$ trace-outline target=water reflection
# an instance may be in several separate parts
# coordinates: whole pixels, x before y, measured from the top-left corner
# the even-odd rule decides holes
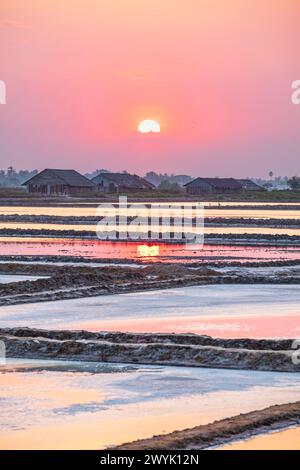
[[[272,204],[264,204],[263,207],[270,206],[270,209],[260,208],[255,209],[255,206],[259,207],[259,203],[249,210],[252,204],[247,203],[246,207],[241,205],[241,207],[236,209],[229,206],[228,208],[221,208],[226,206],[221,206],[216,209],[216,202],[212,207],[206,206],[205,211],[205,217],[239,218],[244,217],[244,218],[273,219],[300,219],[300,210],[296,209],[300,206],[300,202],[295,207],[291,204],[283,204],[290,209],[272,209]],[[0,206],[0,214],[5,215],[35,215],[62,216],[91,217],[96,217],[97,213],[97,206],[89,207],[83,205],[80,207],[72,207],[68,206],[60,207],[52,207],[46,206],[42,207],[24,206]],[[154,215],[159,215],[165,208],[168,212],[170,205],[178,208],[174,213],[180,216],[182,211],[181,207],[183,206],[191,208],[196,203],[175,203],[171,202],[166,204],[151,203],[151,208]],[[139,215],[148,216],[148,209]],[[233,204],[237,207],[238,204]],[[281,207],[276,204],[275,206]]]
[[[263,435],[259,435],[246,440],[244,440],[223,446],[216,450],[282,450],[300,450],[300,427],[295,428],[279,431],[274,432]]]
[[[36,371],[26,370],[1,374],[0,396],[1,406],[0,429],[0,449],[99,449],[141,438],[207,423],[256,409],[297,399],[300,389],[300,379],[293,374],[198,369],[194,368],[162,367],[146,367],[141,366],[135,372],[109,373],[68,372],[51,370]]]
[[[234,226],[224,226],[218,227],[204,226],[204,234],[217,234],[221,235],[225,234],[242,234],[277,235],[300,236],[300,228],[289,228],[284,226],[278,227],[252,227],[242,226],[238,227]],[[94,233],[96,237],[96,224],[65,224],[43,223],[6,222],[4,223],[0,223],[0,229],[42,230],[69,231],[82,232],[86,231]],[[158,225],[151,225],[151,229],[154,234],[152,238],[157,238],[159,233],[164,234],[165,238],[170,238],[170,233],[174,234],[173,237],[181,238],[183,228],[179,226],[177,227]],[[138,226],[135,228],[134,226],[118,225],[117,229],[124,237],[130,227],[131,233],[134,233],[141,238],[148,238],[148,227]],[[104,233],[109,237],[113,237],[115,232],[111,229]],[[203,229],[199,227],[198,231],[194,229],[194,234],[201,234]],[[190,228],[192,233],[192,227],[187,227],[184,229],[186,234],[188,234]]]
[[[144,244],[142,245],[137,245],[137,255],[143,257],[143,258],[154,257],[159,256],[160,250],[160,249],[159,245],[155,245],[151,246]]]
[[[215,261],[238,261],[289,260],[300,259],[300,249],[295,247],[253,246],[248,246],[206,245],[199,247],[199,245],[190,245],[187,250],[185,244],[169,243],[152,243],[141,244],[141,242],[114,242],[84,239],[50,238],[27,237],[25,238],[19,237],[0,237],[0,256],[14,256],[18,255],[35,256],[69,256],[82,258],[82,257],[94,259],[110,259],[114,260],[118,259],[127,260],[146,259],[150,257],[154,261],[198,261],[202,262]],[[149,247],[148,248],[138,249],[140,245]],[[156,254],[157,249],[152,246],[159,247],[159,254]]]

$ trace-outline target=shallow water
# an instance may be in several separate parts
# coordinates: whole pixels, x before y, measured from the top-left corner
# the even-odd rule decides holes
[[[185,244],[152,243],[130,242],[111,242],[95,240],[87,240],[60,238],[44,238],[0,237],[0,256],[4,255],[61,256],[67,256],[82,257],[94,259],[120,259],[150,261],[175,261],[179,262],[198,261],[238,261],[242,262],[251,261],[291,260],[300,259],[300,248],[294,247],[251,246],[205,245],[201,247],[188,246],[188,250]]]
[[[225,338],[300,338],[300,289],[298,285],[213,285],[141,292],[135,293],[103,296],[9,306],[2,306],[0,310],[0,323],[2,327],[19,327],[24,326],[48,329],[83,329],[93,331],[165,332],[185,333],[190,332]]]
[[[150,437],[154,434],[165,433],[198,425],[278,403],[296,401],[300,392],[300,374],[273,373],[215,370],[171,367],[127,366],[115,364],[98,364],[97,371],[93,370],[94,366],[87,363],[79,364],[69,362],[9,360],[8,365],[2,368],[0,387],[1,414],[0,419],[0,449],[99,449],[140,438]]]
[[[285,450],[300,450],[300,427],[296,427],[291,429],[283,430],[253,437],[246,440],[238,441],[218,448],[217,450]]]
[[[240,205],[240,209],[225,208],[215,209],[205,208],[205,217],[241,218],[239,217],[266,219],[272,218],[277,219],[300,219],[300,210],[296,209],[290,204],[284,204],[284,206],[289,206],[289,209],[272,209],[272,204],[263,204],[264,206],[269,205],[271,209],[249,209],[244,207],[244,205],[232,203],[231,205]],[[74,216],[81,217],[96,216],[97,206],[91,207],[87,207],[87,205],[81,205],[81,207],[70,207],[70,205],[66,205],[62,207],[56,207],[46,206],[42,207],[24,206],[0,206],[0,214],[7,215],[38,215],[61,216]],[[177,203],[151,203],[152,212],[152,216],[157,215],[162,211],[167,211],[170,206],[178,209],[178,214],[181,213],[181,206],[188,208],[194,207],[196,203],[187,202]],[[138,203],[137,206],[151,204],[144,201],[144,203]],[[148,215],[147,208],[140,215]],[[251,203],[247,203],[247,206],[251,206]],[[217,203],[212,203],[215,207]],[[255,207],[260,205],[255,203]],[[99,204],[103,204],[102,200]],[[299,203],[296,204],[299,208]]]
[[[14,275],[10,274],[6,275],[1,275],[0,273],[0,284],[5,284],[13,282],[32,281],[43,278],[47,278],[47,276],[42,276],[22,275]]]
[[[204,229],[204,235],[213,234],[244,234],[277,235],[300,236],[300,228],[272,227],[236,227],[232,226],[222,227],[214,227],[206,226]],[[71,230],[76,232],[80,231],[94,232],[96,237],[96,224],[66,224],[44,223],[35,223],[13,222],[6,222],[4,223],[0,223],[0,231],[1,229],[40,230],[49,230],[66,231]],[[170,229],[162,227],[154,224],[151,229],[158,233],[161,232],[170,232]],[[171,228],[174,234],[181,238],[182,229],[177,229]],[[121,225],[117,228],[122,232],[126,233],[127,227]],[[147,232],[142,236],[147,237]],[[143,232],[135,232],[138,234]],[[140,238],[142,238],[141,234]]]

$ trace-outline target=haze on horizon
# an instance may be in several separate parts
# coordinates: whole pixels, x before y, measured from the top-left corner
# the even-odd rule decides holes
[[[108,168],[114,171],[126,170],[142,174],[150,170],[208,176],[266,176],[271,169],[275,174],[288,175],[299,173],[300,123],[300,107],[291,103],[291,83],[300,77],[299,49],[300,39],[300,0],[154,0],[73,0],[72,5],[66,0],[2,0],[0,7],[0,79],[6,82],[8,104],[0,106],[0,142],[1,168],[11,165],[17,168],[42,168],[46,167],[75,168],[81,171]],[[146,119],[155,119],[162,129],[159,134],[141,134],[137,132],[138,123]]]

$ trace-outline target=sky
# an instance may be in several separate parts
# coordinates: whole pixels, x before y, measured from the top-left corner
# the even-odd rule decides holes
[[[300,106],[291,104],[292,82],[300,78],[300,0],[31,0],[0,0],[0,79],[6,83],[6,105],[0,105],[0,169],[12,165],[17,168],[74,168],[83,172],[101,168],[117,171],[127,170],[141,175],[150,170],[196,176],[265,177],[271,169],[275,175],[300,175]],[[137,132],[138,123],[144,119],[156,119],[162,128],[159,134],[142,134]]]

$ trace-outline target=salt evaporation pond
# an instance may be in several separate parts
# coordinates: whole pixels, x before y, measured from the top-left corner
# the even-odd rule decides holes
[[[225,338],[300,338],[300,290],[299,285],[206,285],[114,295],[107,295],[76,299],[24,304],[9,306],[2,306],[0,310],[0,327],[30,327],[48,329],[83,329],[91,331],[167,332],[184,333],[190,332]]]
[[[140,438],[150,437],[155,434],[166,433],[187,428],[258,409],[262,409],[276,403],[281,404],[297,400],[300,392],[300,374],[272,373],[189,368],[80,363],[56,361],[32,361],[9,359],[7,366],[0,366],[0,400],[1,404],[0,427],[0,449],[100,449]]]
[[[284,246],[258,246],[243,246],[242,242],[237,246],[205,245],[201,247],[189,246],[187,250],[185,244],[163,243],[119,242],[62,238],[20,237],[0,237],[0,256],[58,256],[63,257],[68,256],[80,258],[121,260],[135,260],[157,262],[191,262],[195,261],[204,262],[218,261],[225,262],[239,261],[237,262],[296,260],[300,260],[300,247]]]
[[[265,434],[255,436],[248,439],[236,441],[226,445],[220,447],[216,450],[294,450],[300,450],[300,427],[296,427],[288,429],[279,430]]]
[[[210,208],[205,202],[205,217],[239,218],[268,219],[300,219],[300,210],[298,209],[300,203],[293,204],[289,203],[274,204],[268,203],[243,203],[231,203],[232,207],[224,205],[220,202],[220,207],[216,208]],[[86,204],[82,204],[76,208],[69,205],[52,206],[48,205],[44,206],[0,206],[0,214],[5,215],[27,215],[38,216],[42,215],[55,216],[60,216],[87,217],[96,216],[97,204],[92,205]],[[183,204],[187,209],[195,206],[196,202],[185,202],[151,203],[146,201],[142,203],[134,203],[135,206],[143,205],[150,206],[155,216],[159,211],[164,210],[168,211],[170,206],[180,209]],[[216,207],[219,203],[211,203],[212,207]],[[99,201],[99,205],[103,204],[103,201]],[[144,215],[141,211],[140,215]],[[233,208],[239,206],[239,208]],[[263,206],[261,209],[259,206]]]
[[[23,275],[19,275],[7,274],[9,275],[0,274],[0,284],[5,284],[13,282],[32,281],[43,278],[47,278],[47,276],[43,276]]]

